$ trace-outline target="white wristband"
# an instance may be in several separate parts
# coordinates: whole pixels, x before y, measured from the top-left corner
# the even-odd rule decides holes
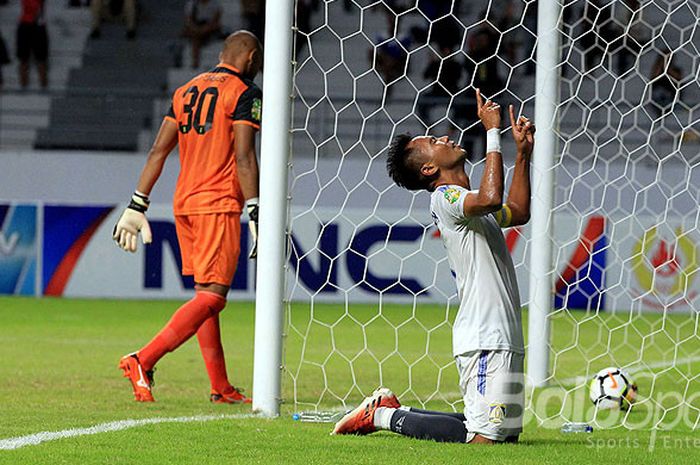
[[[137,190],[136,190],[131,198],[131,203],[139,206],[144,209],[143,213],[149,208],[150,202],[149,196]]]
[[[500,129],[496,128],[487,130],[486,147],[486,153],[493,152],[497,152],[501,153],[501,144]]]
[[[250,206],[258,205],[259,201],[259,198],[257,197],[253,198],[251,198],[246,201],[245,200],[245,205],[247,209]]]

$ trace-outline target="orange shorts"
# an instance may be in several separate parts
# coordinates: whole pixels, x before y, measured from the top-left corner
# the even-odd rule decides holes
[[[193,275],[195,283],[202,284],[214,283],[229,286],[233,279],[236,269],[240,251],[240,213],[211,213],[209,214],[183,215],[175,215],[176,232],[181,251],[182,263],[182,274],[186,276]]]

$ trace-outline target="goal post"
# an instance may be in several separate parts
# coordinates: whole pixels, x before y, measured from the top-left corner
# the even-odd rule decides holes
[[[537,132],[532,164],[531,241],[530,265],[531,269],[527,359],[528,357],[527,381],[535,387],[544,386],[549,375],[550,323],[548,318],[553,302],[554,274],[552,270],[552,210],[554,203],[554,171],[555,157],[558,153],[557,134],[557,109],[559,105],[560,41],[559,23],[562,5],[556,0],[540,0],[538,7],[538,29],[536,63],[535,110],[534,119]]]
[[[265,15],[266,28],[265,37],[263,94],[260,169],[259,218],[264,228],[258,228],[256,283],[253,391],[253,410],[267,416],[279,416],[279,411],[283,338],[282,336],[286,247],[287,175],[287,166],[289,162],[289,127],[291,119],[292,45],[292,24],[294,0],[280,0],[267,3]]]

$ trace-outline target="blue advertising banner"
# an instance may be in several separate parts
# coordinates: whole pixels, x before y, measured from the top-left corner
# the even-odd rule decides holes
[[[37,207],[28,205],[16,205],[0,204],[0,294],[35,295],[35,288],[36,284],[38,240],[37,233]]]

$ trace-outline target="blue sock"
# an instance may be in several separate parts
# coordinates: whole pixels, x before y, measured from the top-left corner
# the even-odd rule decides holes
[[[432,440],[439,442],[459,442],[463,443],[466,441],[467,431],[463,422],[448,414],[446,415],[417,413],[412,411],[396,410],[392,416],[390,425],[391,431],[407,436],[419,439]]]

